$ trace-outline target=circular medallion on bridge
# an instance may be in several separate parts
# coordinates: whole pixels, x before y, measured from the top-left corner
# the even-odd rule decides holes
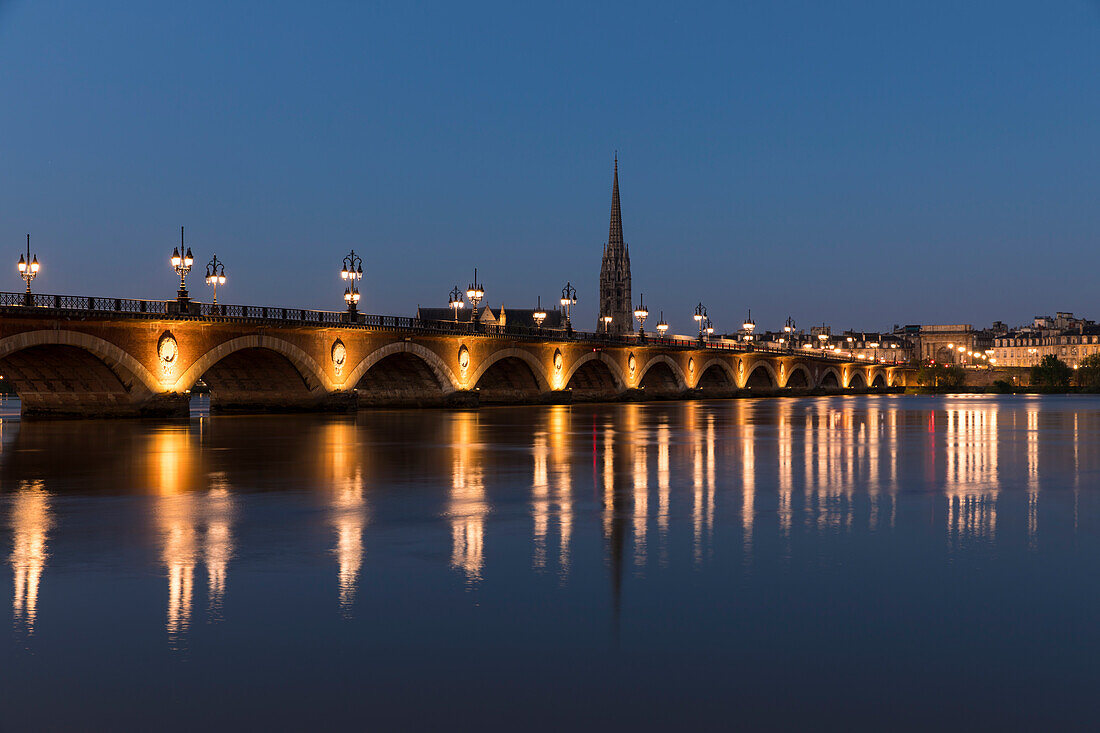
[[[347,353],[346,347],[339,338],[333,344],[331,351],[331,357],[335,373],[338,377],[341,373],[344,365],[346,361]]]
[[[694,362],[693,358],[689,358],[688,365],[688,371],[693,374],[695,366],[694,367]]]
[[[563,357],[560,349],[556,349],[554,354],[553,361],[555,370],[559,372],[563,369]]]
[[[464,345],[460,347],[458,355],[458,361],[460,368],[464,371],[468,368],[470,361],[470,356],[467,347]]]
[[[178,345],[174,337],[170,331],[165,331],[159,338],[157,345],[157,353],[166,371],[169,369],[178,356]]]
[[[744,371],[744,366],[743,361],[742,359],[738,359],[738,375],[742,375]]]
[[[785,372],[785,365],[782,361],[780,364],[780,377],[784,376]]]
[[[631,374],[633,375],[636,369],[636,361],[635,356],[631,353],[628,359],[628,367]]]

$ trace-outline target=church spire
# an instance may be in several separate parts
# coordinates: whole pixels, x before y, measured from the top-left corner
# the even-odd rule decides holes
[[[617,152],[614,163],[614,173],[612,199],[608,244],[611,249],[624,244],[620,204],[617,162]]]

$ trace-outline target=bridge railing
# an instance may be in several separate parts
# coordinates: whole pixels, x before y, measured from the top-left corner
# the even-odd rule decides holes
[[[468,321],[426,320],[401,316],[361,314],[352,317],[345,311],[330,311],[264,306],[217,304],[192,302],[186,312],[173,312],[176,301],[111,298],[14,292],[0,292],[0,308],[38,308],[69,312],[78,311],[108,314],[112,313],[143,314],[150,316],[194,317],[275,321],[287,326],[302,325],[328,325],[355,328],[397,330],[428,334],[483,335],[534,340],[566,340],[592,343],[594,347],[603,346],[645,345],[679,349],[705,348],[711,350],[738,352],[761,352],[792,355],[799,354],[819,359],[848,361],[852,359],[825,351],[777,348],[720,339],[703,340],[646,335],[643,343],[637,336],[533,327],[524,325],[476,324]]]

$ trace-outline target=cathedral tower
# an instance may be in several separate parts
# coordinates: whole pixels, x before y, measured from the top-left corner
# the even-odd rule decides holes
[[[629,250],[624,240],[621,215],[616,155],[615,159],[609,236],[604,248],[600,279],[600,319],[597,323],[597,330],[601,332],[608,331],[613,334],[633,333],[633,312]],[[610,324],[605,324],[601,318],[609,315],[612,319]]]

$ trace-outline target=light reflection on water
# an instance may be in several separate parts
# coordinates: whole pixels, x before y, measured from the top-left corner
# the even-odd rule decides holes
[[[860,678],[874,687],[885,670],[908,680],[909,688],[877,691],[919,720],[927,649],[945,612],[971,614],[981,634],[946,638],[965,662],[953,675],[972,680],[974,655],[1028,654],[1034,637],[1045,641],[1044,658],[1073,656],[1076,647],[1059,648],[1057,623],[1074,631],[1078,648],[1086,631],[1063,617],[1066,595],[1089,592],[1077,602],[1100,606],[1094,593],[1055,582],[1100,569],[1092,538],[1100,513],[1097,490],[1100,401],[1092,398],[866,397],[484,409],[478,412],[380,411],[351,416],[197,417],[181,422],[19,422],[9,410],[0,421],[0,490],[10,552],[13,633],[3,656],[26,664],[95,663],[72,644],[91,629],[120,661],[119,673],[180,681],[180,659],[214,685],[228,656],[259,674],[258,689],[282,689],[293,681],[303,702],[326,697],[320,680],[286,670],[331,666],[353,676],[374,665],[414,668],[428,678],[457,671],[442,649],[476,649],[489,667],[509,661],[517,685],[548,686],[546,660],[569,658],[573,677],[600,679],[609,700],[629,701],[685,659],[723,679],[750,659],[756,680],[778,681],[829,658],[836,686]],[[401,700],[405,688],[379,680],[361,699],[377,712]],[[763,721],[775,712],[747,693],[760,683],[743,681],[745,719]],[[0,681],[32,700],[38,689],[7,666]],[[342,648],[362,648],[366,667],[346,668]],[[272,662],[263,645],[294,640],[285,655]],[[84,611],[89,583],[97,587],[95,614]],[[721,719],[703,707],[693,713],[701,724]],[[811,720],[811,694],[805,718],[790,704],[791,723]],[[153,608],[162,620],[154,636],[148,624]],[[996,699],[997,669],[991,669],[989,699]],[[102,614],[131,622],[104,626]],[[981,602],[997,598],[997,617]],[[1001,626],[1009,637],[981,635]],[[202,686],[189,688],[201,706]]]

